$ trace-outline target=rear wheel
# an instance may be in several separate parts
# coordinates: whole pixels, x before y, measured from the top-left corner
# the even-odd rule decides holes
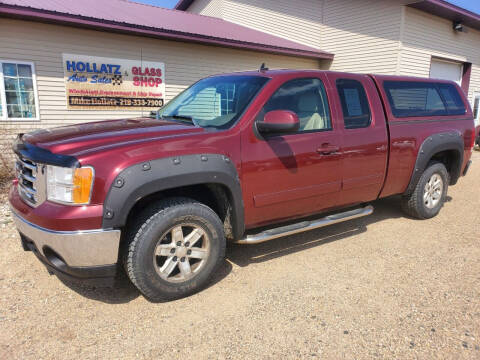
[[[402,207],[407,214],[418,219],[426,219],[431,218],[437,215],[442,207],[445,201],[447,193],[449,180],[449,176],[445,166],[441,163],[436,162],[434,163],[430,163],[426,170],[425,170],[412,193],[402,198]]]
[[[131,281],[147,298],[153,301],[159,301],[177,299],[195,293],[204,287],[223,260],[225,253],[226,240],[223,231],[223,224],[214,211],[205,205],[186,198],[175,198],[162,201],[146,209],[140,216],[130,235],[130,242],[126,259],[126,270]]]

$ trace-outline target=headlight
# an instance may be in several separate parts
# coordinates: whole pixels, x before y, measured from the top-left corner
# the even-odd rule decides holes
[[[90,202],[90,198],[93,185],[94,171],[92,167],[73,168],[69,168],[47,165],[47,199],[54,202],[64,203],[76,205],[87,204]]]

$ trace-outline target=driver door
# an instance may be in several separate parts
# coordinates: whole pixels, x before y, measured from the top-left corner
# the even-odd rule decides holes
[[[339,129],[331,122],[332,117],[325,90],[323,74],[316,77],[298,78],[284,82],[267,101],[257,117],[256,121],[262,121],[267,112],[275,110],[288,110],[296,113],[300,121],[300,130],[294,133],[265,135],[259,134],[254,126],[251,132],[242,137],[242,179],[246,211],[246,228],[254,227],[281,220],[309,215],[333,207],[338,203],[341,186],[341,140]]]

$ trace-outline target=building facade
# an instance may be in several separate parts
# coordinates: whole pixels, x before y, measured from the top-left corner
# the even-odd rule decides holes
[[[263,60],[272,67],[287,68],[318,68],[318,61],[314,59],[253,52],[222,47],[214,47],[198,44],[190,44],[122,34],[116,34],[35,22],[30,22],[13,19],[0,19],[0,60],[4,64],[22,64],[33,67],[31,72],[35,81],[34,97],[37,102],[33,102],[38,112],[33,111],[33,116],[21,118],[5,119],[2,125],[19,132],[25,132],[37,128],[57,126],[81,122],[149,115],[150,111],[157,108],[141,107],[132,110],[124,109],[104,109],[90,108],[68,109],[67,104],[63,54],[77,54],[108,58],[113,62],[117,59],[130,59],[163,63],[165,68],[165,101],[169,100],[188,86],[200,79],[212,74],[259,68]]]
[[[37,129],[83,122],[147,115],[191,84],[203,77],[213,74],[236,71],[258,69],[262,62],[270,68],[300,68],[447,78],[458,82],[467,93],[479,119],[478,104],[480,97],[480,16],[450,5],[441,0],[410,1],[380,0],[181,0],[174,11],[120,0],[94,1],[0,0],[0,116],[1,144],[9,148],[13,134]]]
[[[334,60],[323,66],[331,70],[353,72],[387,74],[442,78],[457,81],[467,93],[473,107],[480,97],[480,15],[472,13],[441,0],[422,1],[374,0],[232,0],[182,0],[177,5],[177,9],[219,18],[282,37],[335,54]],[[457,30],[453,29],[455,24],[462,26]]]

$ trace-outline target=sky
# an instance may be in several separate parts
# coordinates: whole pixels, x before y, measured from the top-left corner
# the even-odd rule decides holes
[[[143,3],[153,5],[161,7],[169,8],[173,8],[178,1],[176,0],[132,0],[136,2]]]
[[[480,0],[449,0],[447,1],[456,5],[477,13],[480,14]],[[177,2],[177,0],[134,0],[134,1],[168,8],[173,8]]]

